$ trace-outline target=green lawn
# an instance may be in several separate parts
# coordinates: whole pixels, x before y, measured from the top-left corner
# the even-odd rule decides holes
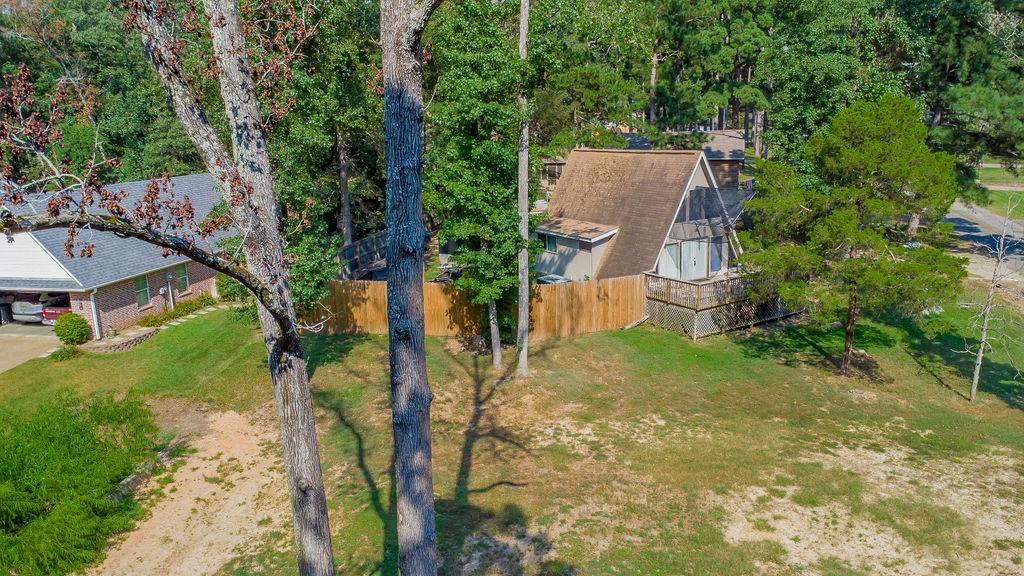
[[[251,326],[238,319],[229,311],[217,311],[205,316],[211,320],[195,320],[171,327],[125,354],[87,354],[75,359],[59,362],[46,359],[34,359],[0,375],[0,402],[14,409],[28,409],[62,389],[70,388],[82,393],[98,391],[135,391],[145,395],[177,395],[206,402],[217,408],[247,409],[272,399],[272,391],[262,383],[268,380],[263,342]]]
[[[1020,191],[994,190],[988,190],[989,203],[984,207],[994,213],[1003,216],[1007,214],[1008,209],[1012,209],[1012,218],[1024,218],[1024,188]]]
[[[978,179],[983,184],[1015,184],[1024,186],[1024,175],[1015,175],[1009,171],[1003,168],[991,167],[981,167],[978,172]]]
[[[645,327],[536,344],[531,361],[533,376],[526,382],[498,379],[487,358],[455,351],[439,340],[428,341],[428,366],[435,397],[432,414],[439,535],[445,575],[468,563],[479,574],[867,574],[920,562],[939,573],[960,573],[982,564],[984,574],[1010,573],[1024,551],[1017,519],[1024,502],[1024,391],[1004,347],[992,354],[978,402],[964,401],[971,357],[955,352],[971,339],[970,310],[953,304],[924,331],[903,323],[862,325],[858,333],[860,378],[840,378],[832,371],[842,334],[805,327],[774,328],[693,342],[663,330]],[[309,336],[308,349],[321,425],[339,574],[396,574],[395,522],[389,468],[391,454],[386,341],[382,336]],[[249,409],[270,401],[258,334],[221,311],[169,329],[131,352],[56,362],[38,359],[0,375],[0,403],[28,406],[60,388],[136,390],[144,395],[175,395],[204,400],[219,408]],[[223,568],[223,574],[293,574],[289,535],[284,531]],[[1005,531],[977,529],[988,504],[1010,515]],[[858,553],[858,535],[867,530],[883,537]],[[1024,330],[1017,325],[1004,341],[1024,342]],[[985,505],[952,499],[951,494],[983,497]],[[960,483],[975,491],[957,492]]]

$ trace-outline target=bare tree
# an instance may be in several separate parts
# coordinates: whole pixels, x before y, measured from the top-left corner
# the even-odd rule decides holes
[[[525,85],[517,98],[522,116],[518,144],[517,204],[519,221],[520,246],[518,252],[518,298],[517,343],[518,355],[516,376],[522,378],[527,377],[529,373],[528,366],[529,324],[530,315],[529,250],[529,114]],[[526,62],[528,55],[527,50],[529,26],[530,0],[520,0],[520,14],[518,47],[520,59]],[[495,367],[499,366],[500,362],[496,360]]]
[[[268,153],[266,127],[269,120],[261,112],[257,89],[267,96],[268,82],[287,74],[288,65],[298,51],[287,51],[282,58],[251,63],[243,34],[243,26],[235,0],[203,0],[218,83],[230,130],[231,153],[219,138],[188,79],[181,57],[187,43],[173,35],[172,30],[199,30],[195,6],[180,21],[170,6],[158,0],[126,0],[126,26],[139,30],[147,54],[179,120],[198,151],[228,209],[228,216],[213,223],[197,223],[188,197],[177,198],[167,179],[151,181],[143,198],[131,206],[124,205],[125,194],[99,185],[99,172],[114,162],[94,156],[78,174],[54,160],[51,153],[62,137],[57,126],[64,114],[62,93],[54,94],[48,106],[36,104],[30,71],[23,65],[17,76],[6,80],[9,88],[0,95],[0,148],[6,148],[10,157],[1,158],[0,203],[15,207],[35,198],[45,200],[45,211],[5,211],[0,217],[0,230],[8,235],[27,230],[61,227],[68,228],[67,252],[90,256],[93,247],[77,241],[78,232],[85,227],[140,239],[184,255],[236,279],[256,296],[277,410],[285,472],[291,497],[299,573],[320,576],[334,574],[327,506],[318,449],[311,393],[284,253],[283,219],[274,186],[273,170]],[[231,225],[241,233],[245,264],[200,246],[196,236],[209,234],[218,225]],[[295,19],[285,23],[300,41],[311,36],[315,27],[307,25],[304,8],[290,13]],[[269,117],[283,113],[282,108],[269,105]]]
[[[1000,232],[995,239],[995,246],[984,245],[994,261],[992,272],[987,287],[985,299],[976,318],[980,323],[979,343],[976,352],[969,400],[973,402],[976,397],[986,352],[992,345],[993,338],[991,326],[996,305],[996,294],[999,287],[1005,280],[1020,270],[1014,270],[1010,256],[1020,241],[1015,239],[1014,230],[1016,223],[1011,216],[1021,203],[1021,199],[1017,194],[1011,193],[1007,201],[1006,214],[1003,218]]]
[[[424,245],[426,237],[422,204],[422,156],[424,112],[422,90],[423,77],[421,36],[432,14],[442,0],[382,0],[380,20],[384,91],[384,115],[386,150],[387,297],[388,305],[390,377],[398,522],[399,568],[403,576],[436,575],[438,567],[432,469],[430,410],[432,395],[428,384],[425,358],[423,302]]]

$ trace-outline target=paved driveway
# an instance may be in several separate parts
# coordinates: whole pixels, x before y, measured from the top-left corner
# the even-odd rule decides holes
[[[968,268],[969,273],[986,281],[991,278],[995,261],[993,254],[1002,231],[1003,217],[992,213],[981,207],[968,207],[958,201],[951,208],[946,220],[953,224],[955,233],[962,243],[961,247],[970,261]],[[1024,222],[1012,220],[1008,230],[1007,248],[1007,259],[999,271],[1004,280],[1024,283]]]
[[[30,359],[41,355],[59,346],[60,342],[53,333],[52,327],[39,324],[25,324],[13,323],[0,326],[0,373],[8,370]]]

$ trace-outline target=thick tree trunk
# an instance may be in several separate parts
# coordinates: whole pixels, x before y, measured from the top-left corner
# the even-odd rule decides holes
[[[487,303],[489,329],[492,354],[492,365],[496,370],[501,368],[502,364],[502,357],[500,333],[496,303],[493,299]]]
[[[351,244],[353,240],[351,205],[348,182],[349,174],[349,166],[348,153],[341,130],[336,131],[337,166],[339,182],[339,207],[337,215],[337,227],[343,238],[343,245]]]
[[[424,230],[422,202],[422,142],[424,114],[422,96],[422,68],[420,36],[430,14],[430,7],[410,0],[383,0],[381,8],[381,32],[386,150],[387,285],[391,395],[398,525],[399,570],[403,576],[432,576],[437,574],[438,564],[432,472],[432,452],[430,422],[431,391],[428,384],[425,359],[423,304]]]
[[[332,576],[334,572],[328,516],[306,365],[296,327],[296,319],[279,229],[280,215],[257,97],[240,25],[237,4],[232,0],[204,0],[204,9],[209,20],[212,46],[217,63],[221,94],[230,128],[234,157],[230,158],[186,81],[178,60],[174,40],[165,25],[166,13],[150,0],[135,7],[146,51],[171,100],[173,108],[227,203],[234,225],[246,238],[243,248],[248,273],[260,286],[273,288],[261,292],[259,316],[268,355],[268,366],[275,393],[285,471],[291,497],[299,573],[305,576]]]
[[[259,306],[259,320],[263,330],[278,416],[284,466],[291,498],[299,574],[306,576],[333,576],[334,572],[328,513],[313,412],[311,392],[306,363],[300,341],[297,337],[286,338],[281,333],[275,320],[266,309]]]
[[[751,105],[748,103],[744,104],[743,111],[743,122],[744,144],[745,146],[751,144],[751,132],[750,119]]]
[[[907,235],[910,240],[914,240],[917,236],[921,221],[921,212],[915,212],[910,215],[908,223]]]
[[[851,285],[849,295],[845,328],[844,349],[841,361],[840,370],[840,374],[849,374],[851,366],[855,328],[855,323],[858,310],[857,293],[857,285]]]
[[[760,158],[765,159],[768,157],[767,150],[764,140],[764,134],[766,130],[766,112],[763,110],[758,110],[755,114],[756,138],[755,149],[756,153]]]
[[[518,276],[518,307],[516,344],[518,353],[516,376],[520,378],[528,377],[529,317],[530,284],[529,277],[529,138],[528,105],[525,91],[519,95],[519,104],[523,117],[520,126],[518,148],[517,197],[518,219],[518,230],[521,243],[517,254]],[[529,0],[520,0],[519,57],[523,60],[527,60],[527,43],[528,37],[530,4]]]
[[[944,105],[940,102],[936,102],[932,109],[932,116],[930,124],[931,128],[935,128],[939,126],[943,122],[944,118]]]
[[[252,84],[251,70],[244,48],[237,5],[231,0],[205,0],[204,6],[211,23],[212,46],[219,65],[219,77],[239,175],[249,186],[249,203],[254,212],[243,249],[248,267],[265,285],[272,286],[295,326],[295,315],[278,224],[280,220],[279,203],[275,194],[266,136],[262,128],[262,118]],[[319,456],[309,381],[300,340],[297,333],[285,334],[267,310],[261,307],[259,315],[267,350],[279,420],[284,466],[292,502],[297,553],[300,575],[334,575],[327,505]]]

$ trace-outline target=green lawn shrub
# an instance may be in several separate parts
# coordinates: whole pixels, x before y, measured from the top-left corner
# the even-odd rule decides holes
[[[150,412],[135,398],[116,400],[111,396],[95,396],[85,399],[65,395],[50,400],[28,414],[17,412],[0,412],[0,573],[27,576],[63,574],[75,571],[99,558],[110,535],[130,529],[141,509],[130,499],[118,501],[110,497],[122,480],[136,471],[145,460],[153,455],[157,431]]]
[[[84,353],[78,347],[70,345],[65,345],[55,350],[49,355],[49,359],[60,362],[72,359],[80,356]]]
[[[83,344],[89,340],[91,333],[91,329],[87,321],[77,314],[69,312],[63,314],[57,318],[54,327],[54,334],[66,345],[71,346],[75,346]]]
[[[248,325],[254,326],[258,325],[259,319],[256,305],[253,303],[239,306],[230,310],[230,314],[231,318],[238,322]]]
[[[172,320],[186,316],[209,306],[216,304],[216,300],[210,295],[204,293],[193,299],[184,301],[177,303],[174,309],[157,314],[141,318],[138,322],[139,326],[148,327],[158,327]]]

